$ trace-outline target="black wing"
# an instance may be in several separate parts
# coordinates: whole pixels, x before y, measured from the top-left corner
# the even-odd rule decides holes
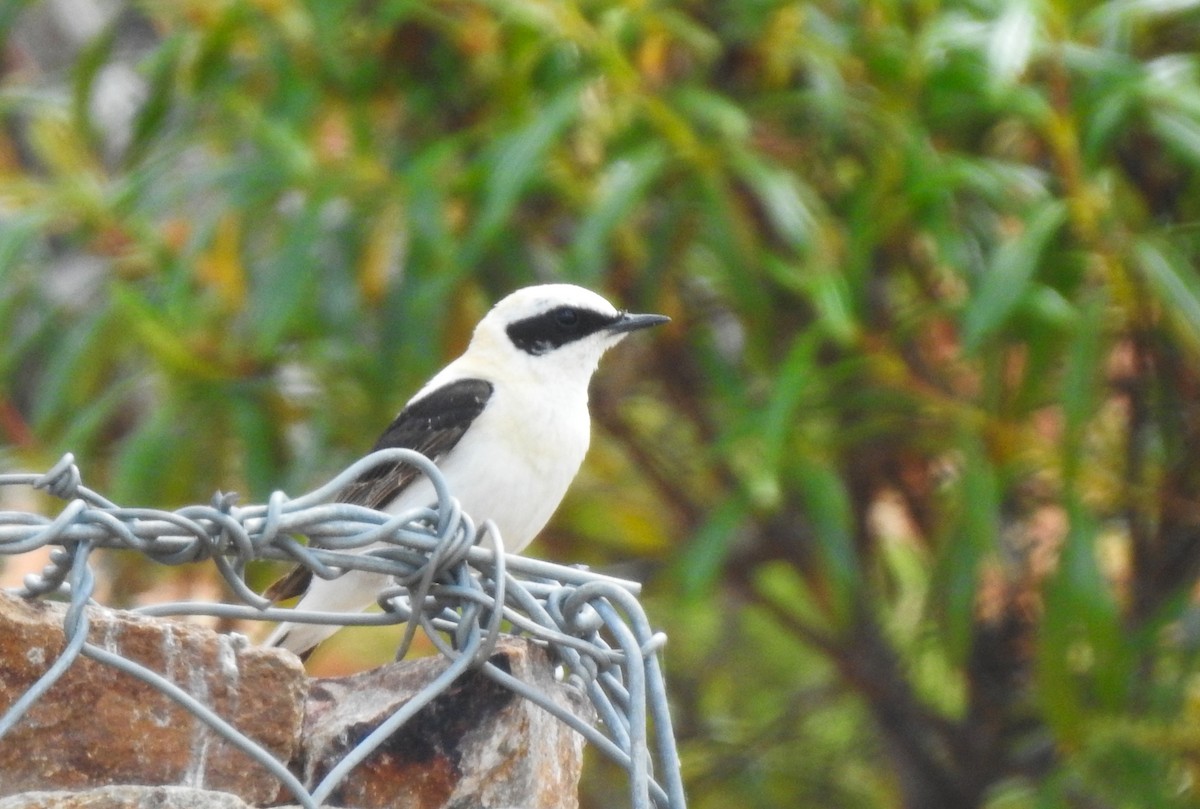
[[[418,451],[435,462],[455,446],[486,405],[493,391],[493,385],[485,380],[469,378],[456,381],[435,390],[404,408],[375,443],[371,451],[392,448],[406,448]],[[337,496],[336,501],[378,509],[384,507],[420,474],[416,468],[401,462],[373,467],[343,488]],[[312,572],[303,566],[299,566],[268,587],[263,595],[274,602],[300,595],[306,590],[311,580]]]
[[[479,379],[462,379],[435,390],[403,409],[374,445],[371,452],[391,448],[406,448],[418,451],[435,462],[455,446],[486,405],[493,391],[492,383]],[[341,490],[337,501],[377,508],[385,506],[419,475],[418,470],[406,464],[399,463],[372,468]]]

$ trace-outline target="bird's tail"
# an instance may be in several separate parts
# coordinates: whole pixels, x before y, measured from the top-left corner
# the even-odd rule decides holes
[[[283,648],[292,652],[304,660],[312,653],[317,645],[329,637],[342,627],[338,625],[325,625],[284,622],[278,625],[272,634],[264,641],[263,645]]]
[[[349,571],[337,578],[328,580],[313,577],[306,593],[295,606],[295,610],[343,613],[356,613],[364,610],[374,603],[378,594],[388,583],[388,576],[358,571]],[[294,622],[284,622],[264,641],[264,645],[284,648],[303,658],[307,657],[317,645],[342,628],[339,624],[313,624]]]

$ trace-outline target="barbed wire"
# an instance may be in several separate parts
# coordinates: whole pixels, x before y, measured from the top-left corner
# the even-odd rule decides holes
[[[73,456],[68,453],[45,474],[0,474],[0,486],[33,486],[68,502],[53,519],[25,512],[0,511],[0,555],[16,555],[51,546],[50,561],[40,573],[26,576],[21,594],[32,599],[58,593],[70,599],[64,617],[65,649],[44,674],[0,716],[1,739],[81,655],[118,669],[161,691],[274,775],[304,808],[319,808],[354,769],[413,716],[465,673],[474,670],[555,715],[628,774],[631,809],[686,809],[659,652],[667,638],[653,630],[637,598],[640,585],[577,568],[492,551],[502,545],[494,524],[475,525],[459,506],[437,468],[420,453],[390,448],[363,458],[322,487],[295,499],[275,491],[264,505],[237,506],[237,497],[218,492],[208,506],[193,505],[174,511],[120,507],[84,486]],[[356,746],[311,789],[281,761],[169,679],[133,661],[87,642],[88,609],[96,584],[90,561],[94,550],[109,548],[131,549],[162,565],[211,561],[241,603],[180,602],[142,607],[133,611],[150,616],[208,615],[220,618],[346,625],[408,624],[397,657],[403,656],[419,627],[450,665]],[[349,569],[390,575],[394,584],[378,596],[383,612],[355,614],[280,609],[245,584],[246,564],[261,560],[287,560],[307,567],[317,576],[330,579]],[[594,707],[601,723],[596,728],[543,693],[489,662],[505,620],[513,631],[542,644]],[[395,515],[331,500],[342,487],[373,467],[400,462],[416,466],[433,482],[437,504]],[[364,552],[352,552],[379,543],[384,546]]]

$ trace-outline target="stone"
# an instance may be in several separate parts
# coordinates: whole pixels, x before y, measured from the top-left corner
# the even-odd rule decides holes
[[[32,790],[78,790],[116,784],[179,785],[233,793],[254,804],[275,798],[280,786],[273,775],[154,687],[111,667],[81,656],[0,742],[0,797]],[[90,606],[89,642],[158,672],[230,722],[284,763],[296,755],[307,681],[301,663],[287,651],[251,646],[240,636],[223,635],[181,622]],[[64,646],[64,604],[27,600],[0,591],[0,714],[7,710],[57,659]]]
[[[523,807],[527,809],[577,809],[583,738],[546,711],[490,680],[481,672],[470,672],[421,710],[348,776],[330,797],[333,803],[365,809],[432,809],[439,807]],[[304,749],[297,765],[311,789],[348,752],[450,664],[441,657],[392,664],[346,677],[314,680],[310,690],[304,726]],[[504,638],[489,661],[552,698],[556,703],[594,723],[593,708],[576,688],[556,680],[553,666],[542,648],[527,640]]]
[[[152,686],[109,666],[81,656],[0,742],[0,809],[240,809],[244,806],[295,802],[271,773]],[[89,642],[157,671],[255,740],[312,788],[355,746],[451,664],[441,657],[395,663],[346,677],[308,680],[297,657],[283,650],[250,646],[239,636],[224,635],[178,621],[90,607]],[[453,807],[521,807],[525,809],[577,809],[583,738],[548,712],[477,672],[468,672],[416,714],[340,784],[325,805],[373,809],[449,809]],[[0,592],[0,714],[13,704],[62,654],[65,605],[21,598]],[[577,689],[556,679],[555,668],[545,651],[533,641],[504,637],[489,661],[591,723],[595,721],[594,709]]]
[[[7,798],[0,798],[0,809],[250,809],[250,805],[232,794],[184,787],[160,786],[109,786],[83,791],[51,791],[29,792]]]

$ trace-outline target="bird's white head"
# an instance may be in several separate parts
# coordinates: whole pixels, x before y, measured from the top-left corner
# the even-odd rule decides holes
[[[619,310],[598,294],[578,286],[566,284],[548,284],[523,288],[510,294],[498,302],[477,326],[467,353],[489,357],[510,367],[517,366],[536,376],[549,375],[563,379],[582,378],[585,384],[595,370],[602,355],[630,332],[666,322],[670,318],[652,314],[633,314]]]

